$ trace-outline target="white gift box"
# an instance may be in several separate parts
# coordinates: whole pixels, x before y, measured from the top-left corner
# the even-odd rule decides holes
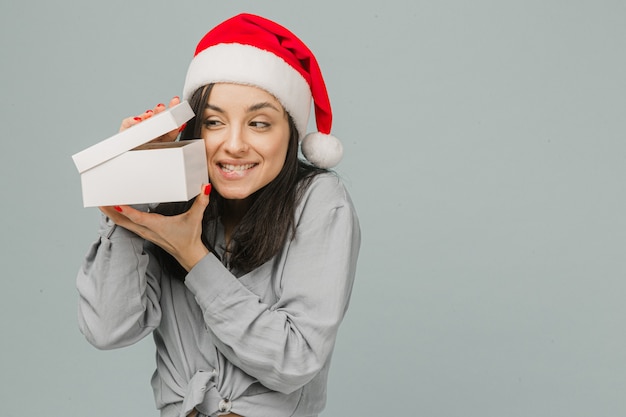
[[[157,203],[183,201],[187,201],[200,193],[202,184],[208,182],[208,176],[205,147],[202,139],[184,141],[149,143],[153,139],[178,128],[195,115],[188,103],[185,101],[117,134],[72,156],[81,178],[84,207]]]

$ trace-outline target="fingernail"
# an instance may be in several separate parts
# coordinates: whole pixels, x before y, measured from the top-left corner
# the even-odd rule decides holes
[[[180,100],[180,97],[179,96],[175,96],[172,98]]]
[[[121,207],[116,205],[115,207],[114,205],[114,209],[119,212],[122,212],[122,208]]]
[[[138,121],[140,121],[143,120],[139,117],[134,117],[133,120]]]
[[[153,113],[153,110],[149,109],[145,111],[147,112],[145,113]]]
[[[160,103],[155,107],[164,107],[166,106],[162,103]]]
[[[183,123],[183,125],[181,125],[178,131],[179,132],[181,132],[186,128],[187,124],[188,123]]]
[[[211,184],[207,184],[204,189],[204,193],[205,195],[209,195],[211,191],[212,187],[212,185]]]

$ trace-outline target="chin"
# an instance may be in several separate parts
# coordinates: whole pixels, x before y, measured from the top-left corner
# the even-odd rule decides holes
[[[216,191],[220,194],[221,197],[227,200],[244,200],[251,196],[255,192],[248,190],[228,189],[230,188],[222,189],[216,187]]]

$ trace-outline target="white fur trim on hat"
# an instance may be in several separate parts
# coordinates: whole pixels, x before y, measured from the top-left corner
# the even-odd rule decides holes
[[[188,100],[197,89],[209,83],[232,83],[256,86],[265,90],[276,97],[293,119],[301,138],[305,135],[310,113],[312,98],[310,88],[304,77],[295,69],[281,58],[274,54],[249,45],[233,43],[212,46],[197,54],[193,59],[189,67],[183,91],[183,99]]]
[[[306,159],[316,166],[322,168],[331,168],[337,165],[343,157],[343,147],[340,141],[335,136],[324,134],[318,132],[314,132],[306,135],[302,141],[301,146],[302,152]]]

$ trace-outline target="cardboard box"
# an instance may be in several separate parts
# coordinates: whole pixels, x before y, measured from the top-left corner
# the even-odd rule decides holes
[[[152,140],[179,127],[195,115],[187,102],[183,102],[72,156],[81,178],[84,207],[158,203],[180,201],[187,201],[199,194],[201,185],[208,182],[206,155],[203,139],[185,141],[148,143]]]

